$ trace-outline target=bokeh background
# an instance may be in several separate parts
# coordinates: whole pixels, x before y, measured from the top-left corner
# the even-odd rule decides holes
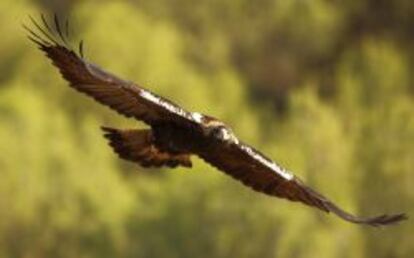
[[[379,258],[414,257],[414,225],[410,220],[396,226],[378,229],[350,224],[302,205],[257,194],[195,158],[193,169],[147,170],[120,160],[112,152],[101,135],[99,126],[140,127],[145,126],[121,117],[70,89],[50,63],[25,37],[21,24],[29,21],[27,14],[56,13],[71,19],[73,40],[86,40],[85,52],[88,59],[125,78],[131,79],[191,110],[213,115],[227,122],[241,139],[263,151],[349,211],[363,215],[404,211],[414,215],[414,0],[365,0],[361,1],[309,0],[221,0],[199,1],[184,0],[118,1],[46,1],[0,0],[0,257],[41,258],[46,257],[240,257],[308,257],[374,257]]]

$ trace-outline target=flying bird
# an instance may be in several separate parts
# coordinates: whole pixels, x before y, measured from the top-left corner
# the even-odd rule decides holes
[[[375,226],[392,224],[403,220],[407,218],[405,214],[386,215],[364,218],[353,215],[345,211],[321,194],[307,186],[297,177],[274,162],[256,149],[244,143],[236,137],[231,128],[218,119],[200,113],[187,111],[173,102],[155,94],[133,82],[119,78],[85,59],[83,52],[83,42],[81,41],[77,50],[72,49],[69,43],[69,22],[62,23],[55,14],[53,23],[49,23],[42,14],[39,21],[31,17],[32,27],[23,25],[27,31],[27,35],[52,62],[72,88],[93,98],[98,102],[109,107],[122,115],[142,121],[148,125],[149,129],[132,129],[128,130],[102,127],[103,132],[113,150],[122,159],[137,163],[143,167],[192,167],[191,156],[196,155],[214,167],[258,192],[296,202],[300,202],[328,213],[332,212],[344,220],[354,223]]]

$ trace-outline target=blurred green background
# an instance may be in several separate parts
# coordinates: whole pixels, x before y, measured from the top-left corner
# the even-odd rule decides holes
[[[310,185],[353,213],[367,215],[404,211],[414,214],[414,57],[414,1],[400,0],[329,1],[325,0],[275,0],[193,1],[189,0],[115,1],[47,1],[1,0],[0,7],[0,153],[0,257],[100,257],[282,257],[374,257],[379,258],[414,257],[414,226],[411,220],[396,226],[379,229],[353,225],[299,204],[268,197],[254,192],[195,158],[194,169],[148,170],[119,160],[106,145],[99,129],[100,125],[119,127],[141,127],[145,126],[123,118],[70,89],[50,63],[25,37],[21,24],[29,21],[26,15],[56,12],[71,19],[74,40],[86,39],[86,58],[121,76],[135,81],[191,110],[213,115],[228,123],[240,138],[261,150],[298,175]]]

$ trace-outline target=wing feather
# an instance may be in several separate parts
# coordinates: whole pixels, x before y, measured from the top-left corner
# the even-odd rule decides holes
[[[124,130],[105,127],[102,127],[105,138],[109,139],[109,144],[118,155],[120,158],[137,163],[144,167],[159,167],[166,166],[172,168],[179,167],[177,166],[191,167],[192,165],[189,154],[185,153],[172,153],[160,150],[154,143],[153,135],[151,130]]]
[[[59,70],[64,79],[67,80],[72,88],[93,98],[100,103],[109,107],[121,114],[127,117],[132,117],[151,125],[164,122],[186,123],[192,127],[198,123],[191,115],[191,113],[184,110],[177,105],[161,97],[154,94],[132,82],[121,79],[105,71],[96,65],[88,62],[83,58],[83,45],[81,41],[79,48],[79,53],[74,52],[67,44],[68,41],[60,27],[60,23],[56,15],[54,20],[55,24],[55,31],[52,30],[42,15],[43,27],[33,18],[30,18],[39,33],[24,25],[29,34],[29,38],[39,47]]]
[[[300,202],[319,209],[326,212],[331,212],[344,219],[350,222],[374,226],[378,226],[390,224],[398,222],[407,218],[405,214],[388,215],[366,218],[361,218],[353,215],[341,209],[335,204],[319,193],[307,186],[299,179],[266,157],[261,153],[251,147],[239,142],[240,143],[225,144],[227,143],[216,144],[213,150],[199,154],[200,157],[215,167],[236,179],[240,181],[245,185],[252,188],[256,191],[269,195],[287,199],[296,202]]]

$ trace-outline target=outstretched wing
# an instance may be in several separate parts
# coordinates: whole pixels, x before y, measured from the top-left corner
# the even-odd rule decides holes
[[[369,218],[360,218],[346,212],[322,195],[308,187],[296,177],[275,163],[253,148],[242,143],[236,144],[217,143],[213,149],[205,153],[199,153],[200,157],[215,167],[257,191],[265,194],[303,203],[317,208],[326,212],[331,212],[348,221],[360,224],[367,224],[373,226],[377,226],[391,224],[406,219],[405,214],[389,215],[385,215]]]
[[[92,97],[99,102],[113,109],[119,113],[127,117],[132,117],[145,122],[150,125],[168,121],[173,122],[194,124],[198,122],[186,111],[177,105],[161,97],[154,94],[131,82],[123,80],[107,72],[95,65],[86,61],[83,57],[83,45],[82,40],[79,46],[79,53],[77,53],[70,48],[68,44],[68,24],[66,21],[65,32],[55,14],[54,26],[49,25],[43,15],[41,17],[42,24],[39,24],[35,19],[31,18],[36,31],[24,25],[24,27],[28,32],[29,39],[36,43],[40,48],[60,71],[64,79],[68,81],[71,87]]]

